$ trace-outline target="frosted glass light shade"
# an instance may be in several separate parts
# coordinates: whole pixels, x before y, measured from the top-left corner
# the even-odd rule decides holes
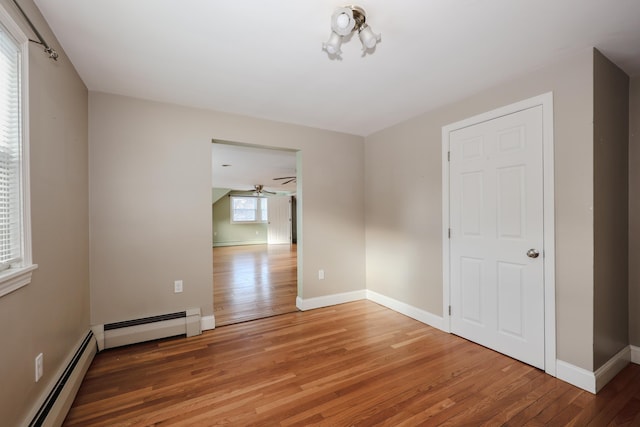
[[[342,37],[335,32],[332,31],[330,36],[327,42],[323,43],[323,49],[327,51],[331,55],[339,55],[342,53],[340,49],[342,42]]]
[[[374,48],[381,39],[381,34],[374,34],[370,27],[367,24],[359,33],[359,37],[361,41],[363,46],[363,50],[370,49]]]

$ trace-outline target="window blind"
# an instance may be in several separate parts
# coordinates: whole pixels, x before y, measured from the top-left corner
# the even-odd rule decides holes
[[[18,44],[0,24],[0,270],[8,268],[13,264],[20,261],[22,251],[21,232],[22,225],[21,220],[21,150],[22,128],[21,105],[21,52]]]
[[[257,218],[258,199],[250,197],[232,197],[232,220],[235,222],[255,222]]]
[[[263,197],[248,196],[244,197],[240,196],[231,196],[231,223],[266,223],[268,220],[267,203],[267,199]]]

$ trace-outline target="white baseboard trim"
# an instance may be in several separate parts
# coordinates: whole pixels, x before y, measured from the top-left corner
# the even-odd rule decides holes
[[[367,290],[367,299],[384,306],[390,309],[407,316],[433,327],[438,329],[443,330],[443,318],[426,311],[370,290]]]
[[[209,316],[203,316],[201,319],[201,329],[202,331],[215,329],[215,317],[216,316],[213,315]]]
[[[623,369],[630,363],[631,357],[631,351],[629,346],[627,346],[610,359],[603,365],[595,371],[596,393],[599,391]]]
[[[344,293],[335,294],[318,297],[303,299],[298,296],[296,299],[296,305],[298,309],[302,311],[331,306],[354,301],[362,300],[367,298],[366,290],[361,290]]]
[[[212,243],[212,247],[221,247],[236,246],[240,246],[257,245],[268,244],[267,240],[262,240],[258,241],[243,241],[221,242],[216,242]]]
[[[52,378],[25,421],[24,426],[61,426],[74,400],[78,390],[97,351],[97,345],[95,337],[92,331],[88,331],[72,350],[58,370]]]
[[[561,360],[557,360],[556,365],[556,377],[561,380],[594,394],[596,393],[596,386],[595,373],[568,363]]]
[[[589,392],[595,394],[599,391],[621,371],[630,361],[632,352],[630,346],[624,348],[598,369],[594,372],[575,366],[567,362],[561,360],[557,360],[557,378]]]
[[[636,364],[640,364],[640,347],[635,347],[637,346],[630,345],[630,352],[631,362]]]
[[[443,319],[441,317],[399,301],[370,290],[362,290],[345,293],[335,294],[307,299],[303,299],[299,297],[296,298],[296,307],[302,311],[310,310],[344,303],[366,299],[384,306],[390,309],[441,330],[443,330]]]

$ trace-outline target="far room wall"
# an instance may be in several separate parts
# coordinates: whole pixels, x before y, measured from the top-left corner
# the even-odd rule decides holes
[[[266,244],[268,227],[267,223],[235,224],[231,223],[230,198],[228,195],[222,197],[212,205],[213,247],[225,246],[259,244]]]

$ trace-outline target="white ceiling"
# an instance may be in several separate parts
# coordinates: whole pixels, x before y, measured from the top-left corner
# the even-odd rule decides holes
[[[238,145],[230,145],[222,141],[217,141],[212,144],[212,187],[247,191],[253,189],[255,185],[263,185],[265,190],[276,192],[296,193],[296,182],[283,183],[289,180],[273,180],[280,177],[296,176],[296,151],[264,149]]]
[[[631,75],[640,74],[640,0],[420,0],[363,0],[357,3],[367,11],[367,22],[383,38],[373,54],[362,57],[357,37],[343,45],[343,60],[330,60],[320,47],[330,34],[330,16],[343,1],[259,0],[35,0],[89,90],[113,93],[305,125],[366,136],[378,130],[459,99],[594,45]]]

